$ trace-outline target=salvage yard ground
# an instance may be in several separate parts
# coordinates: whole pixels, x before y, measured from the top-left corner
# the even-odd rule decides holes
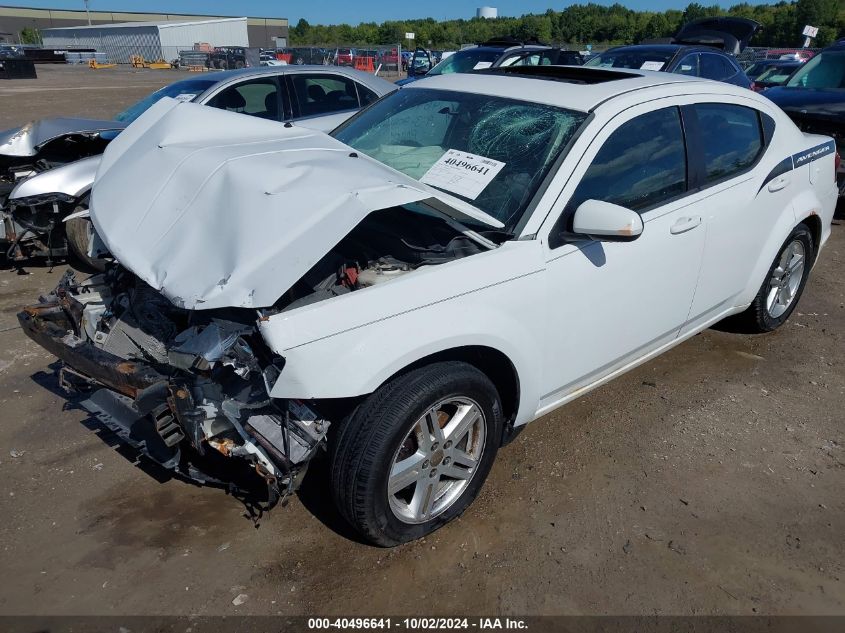
[[[642,367],[531,425],[512,445],[502,450],[478,501],[460,519],[425,540],[387,551],[358,543],[340,526],[314,472],[306,492],[253,524],[240,501],[217,489],[197,487],[165,476],[116,445],[115,439],[61,392],[54,375],[55,359],[21,334],[14,315],[21,306],[54,287],[66,267],[30,267],[28,276],[0,270],[0,614],[306,614],[335,615],[600,614],[845,614],[845,231],[840,208],[830,241],[790,322],[775,334],[752,337],[709,330]],[[38,81],[0,81],[0,130],[44,116],[109,117],[162,85],[188,75],[184,72],[40,67]]]

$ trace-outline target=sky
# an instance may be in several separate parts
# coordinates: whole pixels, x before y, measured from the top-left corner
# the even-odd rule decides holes
[[[426,0],[419,2],[404,0],[275,0],[240,0],[236,2],[221,0],[90,0],[90,10],[113,11],[160,12],[265,17],[287,17],[293,26],[301,17],[314,24],[326,24],[371,22],[431,17],[438,19],[473,18],[477,8],[486,4],[498,8],[500,16],[517,16],[527,13],[541,13],[550,8],[560,10],[577,2],[540,0]],[[81,10],[85,7],[83,0],[0,0],[2,5]],[[649,10],[682,9],[692,0],[620,0],[621,4],[636,10]],[[724,6],[735,4],[740,0],[724,0],[720,3]],[[611,5],[613,1],[593,0],[600,4]],[[703,4],[713,4],[716,0],[698,0]],[[754,5],[765,0],[748,0]],[[585,4],[590,0],[581,0]]]

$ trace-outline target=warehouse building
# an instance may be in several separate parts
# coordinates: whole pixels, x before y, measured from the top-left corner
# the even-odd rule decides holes
[[[41,32],[47,29],[89,25],[98,25],[128,23],[191,22],[224,19],[228,16],[154,13],[95,11],[91,12],[53,9],[38,9],[1,5],[0,10],[0,42],[19,43],[21,32],[25,29],[34,29]],[[287,18],[265,17],[246,17],[249,46],[269,48],[287,46],[289,24]]]
[[[132,55],[140,55],[149,60],[178,60],[180,50],[190,50],[196,43],[208,44],[213,47],[230,46],[249,47],[247,17],[182,22],[169,21],[153,22],[132,22],[91,26],[78,26],[44,29],[41,34],[44,47],[55,49],[91,48],[100,53],[104,53],[109,61],[128,64]]]

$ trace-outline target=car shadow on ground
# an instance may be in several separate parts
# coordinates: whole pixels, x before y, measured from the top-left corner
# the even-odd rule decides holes
[[[330,461],[328,452],[323,451],[310,462],[308,471],[297,494],[300,501],[305,508],[326,527],[342,537],[360,544],[372,546],[358,534],[339,513],[333,501],[331,493]]]
[[[845,220],[845,196],[840,196],[838,203],[835,210],[834,217],[834,224],[837,224],[837,221],[841,221]]]

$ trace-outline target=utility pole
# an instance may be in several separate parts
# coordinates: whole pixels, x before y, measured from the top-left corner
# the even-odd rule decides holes
[[[83,0],[84,2],[87,19],[88,26],[91,26],[91,20],[89,10],[89,0]]]

